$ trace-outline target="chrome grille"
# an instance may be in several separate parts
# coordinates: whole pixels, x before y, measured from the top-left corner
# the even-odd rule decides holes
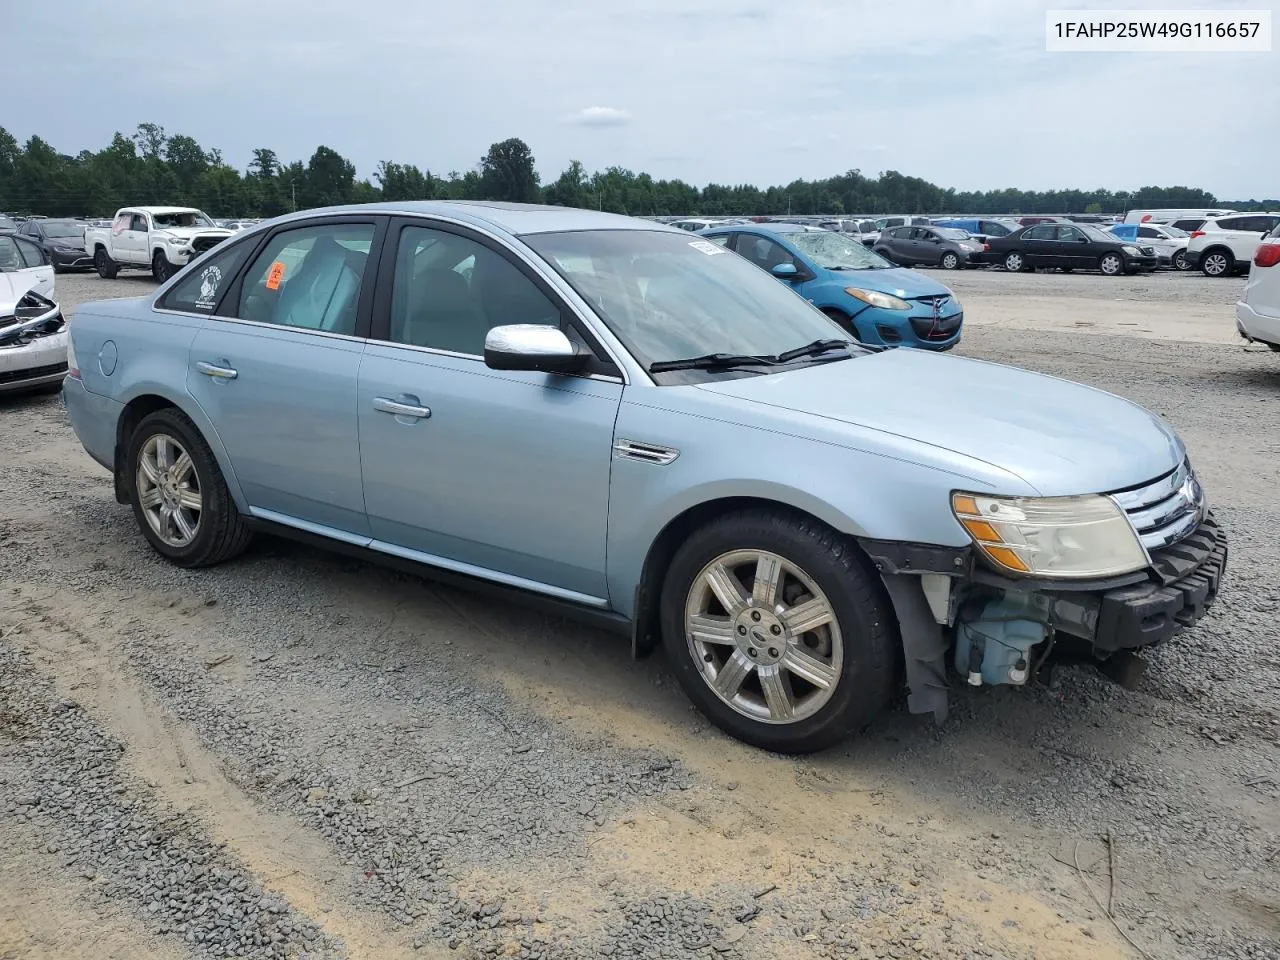
[[[1205,495],[1188,461],[1184,461],[1176,470],[1144,485],[1112,494],[1113,498],[1128,516],[1145,548],[1150,551],[1169,546],[1191,534],[1199,525],[1206,511]]]

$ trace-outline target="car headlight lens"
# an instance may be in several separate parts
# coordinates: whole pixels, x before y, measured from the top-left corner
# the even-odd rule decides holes
[[[959,492],[952,494],[952,510],[979,550],[999,569],[1021,575],[1067,579],[1115,576],[1146,567],[1150,561],[1127,516],[1111,498],[1100,495],[1035,498],[1001,497]]]
[[[172,245],[178,246],[183,245],[187,242],[185,238],[179,237],[167,237],[167,242]]]
[[[1136,246],[1126,245],[1122,247],[1124,252],[1132,256],[1141,256],[1141,251]]]
[[[851,287],[844,290],[847,294],[871,306],[887,309],[898,310],[911,310],[911,305],[906,301],[897,297],[876,291],[859,288]]]

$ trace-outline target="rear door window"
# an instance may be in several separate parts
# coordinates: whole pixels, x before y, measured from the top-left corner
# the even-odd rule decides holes
[[[346,335],[355,335],[359,297],[364,281],[375,230],[374,224],[341,223],[309,226],[276,233],[246,271],[241,291],[237,316],[246,320]]]

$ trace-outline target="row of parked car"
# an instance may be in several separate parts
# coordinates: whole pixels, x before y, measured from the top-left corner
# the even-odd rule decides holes
[[[900,266],[928,265],[951,269],[997,264],[1015,272],[1049,266],[1063,270],[1092,269],[1110,275],[1165,268],[1182,271],[1199,269],[1209,277],[1223,277],[1247,271],[1261,239],[1280,224],[1280,213],[1241,213],[1219,209],[1131,210],[1123,219],[1098,216],[934,217],[903,215],[874,218],[768,217],[723,219],[691,218],[670,221],[671,225],[694,232],[752,222],[792,223],[855,236],[864,244]]]

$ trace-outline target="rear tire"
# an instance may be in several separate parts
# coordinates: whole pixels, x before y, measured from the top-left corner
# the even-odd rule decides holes
[[[742,741],[776,752],[807,753],[828,747],[869,723],[884,709],[892,694],[897,664],[897,636],[884,592],[850,540],[813,519],[778,510],[754,509],[728,514],[695,531],[678,550],[668,570],[661,597],[662,634],[674,673],[689,697],[712,723]],[[758,571],[773,571],[773,589],[756,583]]]
[[[1234,256],[1229,249],[1222,247],[1214,247],[1205,251],[1201,259],[1201,269],[1205,276],[1216,278],[1231,276],[1235,269]]]
[[[161,409],[143,418],[128,441],[126,465],[126,483],[135,518],[144,536],[156,551],[178,566],[190,568],[214,565],[242,553],[253,537],[231,497],[213,453],[196,426],[180,411],[173,407]]]
[[[103,247],[99,247],[95,250],[94,257],[94,264],[99,276],[104,279],[113,279],[117,276],[119,267],[110,257]]]
[[[1015,251],[1012,251],[1005,256],[1002,264],[1007,272],[1033,272],[1035,269],[1027,264],[1025,258],[1022,254]]]

